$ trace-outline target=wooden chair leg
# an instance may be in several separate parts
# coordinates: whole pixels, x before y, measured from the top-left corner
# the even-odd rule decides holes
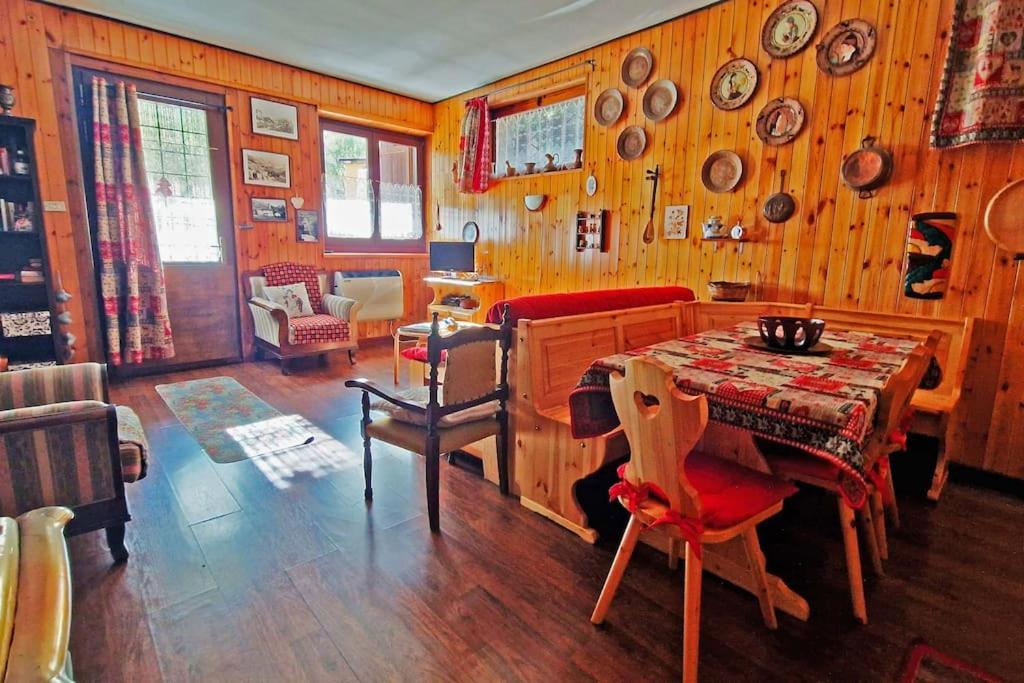
[[[680,553],[680,539],[673,537],[669,538],[668,553],[668,566],[670,570],[675,571],[678,566],[678,561]]]
[[[499,489],[502,495],[509,495],[510,491],[510,480],[508,450],[508,413],[503,403],[497,417],[499,425],[499,431],[496,437],[496,455],[499,483]]]
[[[873,519],[875,535],[879,554],[882,560],[887,560],[889,555],[888,550],[885,511],[883,497],[880,491],[873,491],[869,502]]]
[[[350,364],[354,366],[356,362],[356,349],[348,349],[348,356]],[[397,384],[397,378],[396,381]]]
[[[743,539],[748,565],[750,569],[765,624],[770,629],[775,630],[778,626],[776,614],[770,595],[764,556],[761,550],[755,526],[743,531]]]
[[[852,604],[854,615],[862,624],[867,624],[866,605],[863,582],[854,511],[841,497],[837,497],[841,531],[844,544]]]
[[[857,511],[856,515],[867,549],[868,556],[875,574],[880,575],[884,574],[879,546],[877,539],[874,518],[871,507],[870,498],[859,511]]]
[[[894,529],[898,529],[900,525],[900,519],[893,478],[891,469],[886,473],[885,482],[889,492],[888,501],[885,506],[889,521]]]
[[[700,615],[702,583],[702,562],[696,556],[690,543],[686,543],[685,550],[684,617],[682,679],[684,683],[696,683],[699,655]]]
[[[126,562],[130,556],[124,542],[126,530],[126,526],[122,523],[105,529],[108,546],[115,563],[120,564]]]
[[[428,518],[430,530],[434,533],[440,533],[439,518],[439,470],[440,466],[439,437],[435,434],[428,436],[427,446],[425,450],[426,464],[426,491],[428,510]]]
[[[631,516],[626,529],[591,617],[591,621],[594,625],[603,623],[620,583],[643,528],[643,523],[634,515]]]
[[[281,358],[281,369],[282,375],[290,375],[291,370],[289,360],[285,358]]]
[[[372,464],[371,441],[366,429],[370,423],[370,402],[368,392],[364,391],[362,395],[362,409],[361,432],[363,440],[364,452],[363,462],[364,474],[364,499],[371,502],[373,498],[372,483]]]

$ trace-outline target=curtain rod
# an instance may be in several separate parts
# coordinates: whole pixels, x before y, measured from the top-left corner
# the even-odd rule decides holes
[[[549,73],[531,78],[514,84],[498,88],[480,96],[488,98],[498,93],[517,88],[527,84],[548,78],[555,75],[587,65],[591,66],[591,70],[595,69],[597,63],[595,59],[588,59],[581,62],[561,68]]]
[[[231,107],[226,105],[211,104],[192,100],[148,93],[139,90],[139,96],[145,99],[173,104],[177,104],[195,108],[206,109],[223,112],[233,111]]]

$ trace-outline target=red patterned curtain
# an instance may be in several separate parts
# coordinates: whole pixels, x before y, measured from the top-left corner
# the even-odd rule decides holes
[[[491,172],[491,139],[489,106],[485,97],[468,100],[461,130],[459,159],[457,167],[458,185],[460,191],[468,193],[482,193],[488,189]]]
[[[931,141],[933,147],[948,148],[979,142],[1010,141],[1024,140],[1024,33],[1024,0],[957,0],[954,11],[954,19],[944,72],[934,114]]]
[[[153,213],[143,157],[136,87],[120,81],[110,87],[104,79],[95,76],[92,81],[93,143],[95,176],[96,232],[99,256],[100,284],[109,362],[115,366],[173,357],[175,353],[166,300],[164,275],[157,242]]]

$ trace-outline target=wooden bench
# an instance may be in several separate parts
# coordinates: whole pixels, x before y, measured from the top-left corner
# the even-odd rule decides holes
[[[575,497],[575,484],[605,464],[624,457],[629,447],[620,429],[597,438],[573,439],[570,428],[568,397],[592,362],[598,358],[679,337],[685,332],[679,303],[670,303],[653,306],[544,319],[519,321],[515,346],[512,420],[514,477],[522,505],[556,522],[592,543],[597,539]]]

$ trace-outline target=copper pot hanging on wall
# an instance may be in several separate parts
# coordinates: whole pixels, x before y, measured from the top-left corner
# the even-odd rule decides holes
[[[858,191],[858,196],[865,199],[873,196],[875,190],[882,186],[888,181],[893,169],[893,161],[891,153],[886,149],[875,144],[875,138],[869,136],[863,139],[860,149],[856,150],[845,158],[841,167],[841,177],[844,183],[852,189]]]

